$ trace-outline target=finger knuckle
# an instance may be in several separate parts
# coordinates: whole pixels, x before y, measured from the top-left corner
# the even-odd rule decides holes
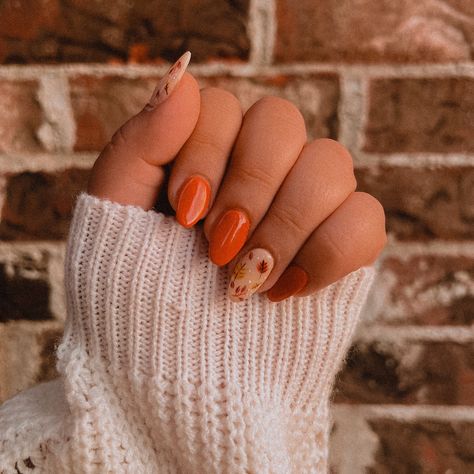
[[[112,136],[110,142],[110,147],[114,149],[119,148],[126,145],[127,141],[127,139],[125,129],[125,124],[115,131],[115,132]]]
[[[331,156],[332,159],[336,159],[341,162],[341,166],[347,167],[349,169],[353,170],[353,159],[348,149],[343,145],[339,142],[333,139],[329,138],[320,138],[315,140],[310,144],[318,149],[318,153],[323,153],[327,156]]]
[[[327,169],[332,171],[333,174],[337,172],[337,183],[343,187],[348,192],[353,192],[357,187],[357,182],[354,170],[354,166],[352,157],[348,150],[343,145],[336,141],[328,138],[320,138],[309,143],[305,147],[309,152],[311,156],[316,157],[319,165],[327,165]]]
[[[318,234],[318,245],[319,251],[324,253],[326,255],[326,259],[330,261],[333,265],[337,265],[341,264],[346,261],[348,257],[350,257],[346,248],[338,243],[344,240],[337,238],[338,234],[324,227],[319,230]]]
[[[305,222],[307,222],[307,217],[303,216],[303,211],[295,207],[286,205],[285,207],[280,206],[280,207],[273,209],[270,215],[276,222],[278,228],[287,230],[292,233],[298,236],[302,236],[307,234],[308,230],[306,227]]]
[[[295,104],[288,100],[277,96],[268,95],[261,98],[254,104],[253,109],[264,114],[270,114],[281,118],[286,123],[288,127],[295,131],[299,131],[306,134],[305,122],[302,114]]]
[[[360,191],[354,192],[354,199],[358,200],[366,209],[370,210],[373,215],[376,216],[376,219],[385,224],[385,212],[383,207],[380,201],[372,195],[366,192]]]
[[[198,148],[200,153],[204,156],[214,157],[218,157],[225,156],[228,151],[224,143],[217,139],[214,134],[195,130],[193,135],[189,142],[194,147],[196,152]]]
[[[242,106],[238,98],[231,92],[225,89],[213,86],[208,86],[201,89],[201,96],[206,98],[210,98],[213,102],[217,104],[225,111],[232,114],[234,113],[243,116]]]
[[[259,167],[255,166],[251,167],[244,167],[242,166],[235,169],[234,173],[235,173],[234,177],[236,182],[241,184],[245,183],[260,190],[261,193],[265,194],[269,192],[273,193],[274,189],[274,185],[273,184],[275,180],[274,176],[264,167]]]
[[[386,220],[383,206],[377,198],[370,194],[365,192],[354,192],[354,199],[358,201],[365,208],[367,215],[370,215],[373,222],[372,225],[373,230],[372,233],[372,239],[374,250],[377,254],[384,248],[388,241],[385,223]]]

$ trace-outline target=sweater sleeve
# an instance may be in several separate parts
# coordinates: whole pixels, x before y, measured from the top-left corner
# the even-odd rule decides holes
[[[77,199],[66,248],[65,281],[68,314],[63,340],[58,349],[58,368],[62,378],[69,415],[62,427],[61,441],[50,450],[50,472],[122,473],[327,473],[330,396],[336,374],[347,350],[375,272],[374,267],[363,267],[313,295],[303,298],[293,297],[279,303],[271,303],[264,294],[254,294],[250,299],[236,303],[227,298],[228,268],[215,266],[208,258],[206,240],[200,227],[184,229],[170,216],[108,201],[82,192]]]

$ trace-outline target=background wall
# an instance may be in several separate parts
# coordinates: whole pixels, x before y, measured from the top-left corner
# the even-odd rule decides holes
[[[303,111],[311,138],[326,136],[341,140],[353,153],[359,188],[375,195],[385,206],[390,241],[380,260],[382,268],[354,346],[337,386],[332,447],[333,473],[474,473],[474,62],[474,3],[470,0],[133,0],[125,1],[71,0],[2,0],[0,6],[0,402],[27,387],[55,376],[53,355],[65,316],[63,281],[64,240],[68,230],[74,196],[85,187],[93,161],[115,129],[146,102],[160,76],[177,57],[189,48],[193,54],[190,69],[202,86],[214,84],[234,91],[246,108],[264,94],[275,94],[290,99]]]

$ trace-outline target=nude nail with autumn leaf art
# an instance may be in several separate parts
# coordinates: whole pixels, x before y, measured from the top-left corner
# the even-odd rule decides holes
[[[145,107],[146,110],[153,110],[158,105],[167,99],[179,82],[183,75],[190,61],[191,55],[190,51],[186,51],[170,68],[167,72],[161,79],[155,89],[150,100]]]
[[[265,281],[269,275],[274,265],[274,259],[270,252],[262,248],[255,248],[246,253],[239,261],[234,268],[231,277],[228,289],[228,294],[231,300],[237,302],[245,300],[251,295],[256,292]]]

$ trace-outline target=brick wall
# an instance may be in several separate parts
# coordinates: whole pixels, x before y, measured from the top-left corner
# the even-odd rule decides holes
[[[337,385],[331,453],[333,473],[474,473],[474,54],[474,3],[469,0],[298,0],[140,0],[125,2],[70,0],[0,1],[0,402],[32,384],[55,377],[54,352],[65,316],[62,266],[73,197],[84,188],[97,153],[119,125],[142,107],[168,63],[188,48],[193,52],[190,70],[203,85],[217,85],[235,92],[246,108],[265,93],[289,98],[299,106],[307,121],[310,137],[334,137],[349,147],[354,157],[359,188],[375,195],[385,206],[390,242],[380,259],[381,271],[365,311],[364,320]]]

